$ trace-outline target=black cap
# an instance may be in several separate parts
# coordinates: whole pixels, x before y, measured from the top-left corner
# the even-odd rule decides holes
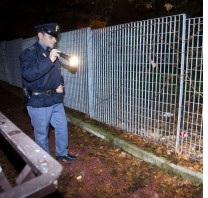
[[[60,31],[60,26],[56,23],[50,23],[46,24],[38,25],[34,27],[38,32],[42,31],[52,36],[57,38],[61,30]]]

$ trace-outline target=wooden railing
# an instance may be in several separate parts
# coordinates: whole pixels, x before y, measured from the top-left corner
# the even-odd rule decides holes
[[[4,171],[0,166],[0,198],[13,198],[36,197],[43,197],[52,193],[57,190],[58,180],[63,170],[63,168],[59,162],[58,162],[51,156],[41,148],[28,136],[16,126],[4,115],[0,111],[0,133],[2,137],[4,137],[9,144],[24,161],[26,165],[24,167],[18,176],[16,180],[15,185],[12,186],[4,173]]]

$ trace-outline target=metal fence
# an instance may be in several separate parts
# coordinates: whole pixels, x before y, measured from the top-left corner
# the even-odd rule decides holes
[[[62,69],[66,87],[65,106],[90,115],[91,118],[125,131],[157,141],[164,143],[178,153],[182,153],[193,159],[203,160],[203,118],[202,114],[203,104],[203,54],[202,50],[203,46],[203,18],[186,19],[186,15],[175,15],[172,16],[135,22],[94,30],[89,28],[68,32],[62,33],[58,48],[69,54],[77,54],[80,59],[80,65],[76,74],[71,74],[66,69]],[[8,64],[7,58],[3,55],[5,52],[3,47],[8,43],[3,41],[0,45],[0,60],[2,60],[0,78],[13,84],[15,83],[9,77],[5,79],[5,71],[10,69],[15,65]],[[34,38],[23,40],[21,47],[24,49]],[[10,52],[6,51],[6,55],[10,56]]]
[[[187,33],[185,39],[185,52],[184,56],[185,62],[183,70],[181,74],[181,91],[180,95],[181,101],[179,107],[181,110],[181,115],[179,115],[178,126],[182,132],[181,136],[185,138],[177,138],[177,144],[176,146],[180,145],[180,151],[188,154],[192,158],[196,158],[203,159],[203,18],[195,18],[193,19],[188,19],[186,24],[187,28]]]

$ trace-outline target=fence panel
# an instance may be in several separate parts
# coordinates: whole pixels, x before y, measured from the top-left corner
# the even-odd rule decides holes
[[[182,32],[183,22],[185,15],[174,16],[154,19],[132,23],[110,27],[93,31],[93,54],[94,88],[93,92],[94,96],[94,113],[93,118],[102,122],[112,125],[121,129],[127,131],[156,140],[160,140],[169,145],[175,146],[177,127],[178,108],[180,84],[180,75],[182,43]]]
[[[28,38],[23,40],[22,43],[22,50],[24,50],[34,44],[37,40],[37,38],[35,37],[31,37],[33,38]]]
[[[7,67],[6,51],[6,41],[2,41],[4,42],[0,42],[0,64],[1,62],[0,69],[0,80],[7,82],[9,82],[9,79],[8,81],[9,77],[8,78],[9,74],[9,71]]]
[[[60,58],[61,61],[64,66],[63,70],[62,68],[62,72],[65,82],[65,91],[66,91],[64,103],[65,105],[66,106],[84,113],[89,113],[88,106],[89,106],[88,93],[88,81],[87,54],[88,56],[87,47],[87,41],[88,29],[86,28],[87,29],[82,29],[80,30],[63,33],[61,35],[61,39],[59,43],[58,48],[59,49],[65,53],[71,55],[77,55],[79,59],[79,65],[77,73],[73,74],[68,71],[70,70],[66,68],[70,65],[67,61]]]
[[[8,81],[11,84],[20,87],[22,86],[22,82],[20,69],[19,58],[19,54],[21,53],[22,49],[22,39],[18,39],[11,41],[7,42],[6,47],[6,58],[8,70],[9,70]]]
[[[185,58],[185,63],[184,74],[182,77],[184,89],[183,93],[180,94],[183,98],[182,107],[182,114],[180,122],[181,126],[180,137],[176,143],[177,151],[181,153],[184,153],[193,158],[201,160],[203,157],[203,95],[203,18],[195,18],[193,19],[187,19],[187,28]]]

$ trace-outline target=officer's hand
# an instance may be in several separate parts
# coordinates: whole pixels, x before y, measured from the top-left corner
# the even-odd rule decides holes
[[[58,57],[60,57],[59,53],[60,53],[62,52],[56,49],[52,49],[49,55],[49,57],[53,63]]]
[[[64,91],[63,85],[59,85],[56,90],[57,93],[63,93]]]

